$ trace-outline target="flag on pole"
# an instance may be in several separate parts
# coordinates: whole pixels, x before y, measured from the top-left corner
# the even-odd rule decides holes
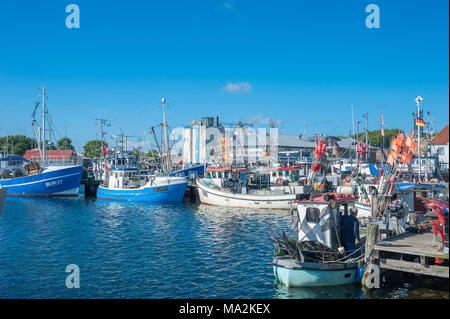
[[[385,128],[381,128],[381,136],[385,137],[383,136],[385,136],[384,129]]]
[[[383,116],[381,114],[381,125],[385,124],[384,123]]]
[[[384,120],[382,114],[381,115],[381,136],[385,137],[383,136],[385,136],[383,125],[384,125]]]
[[[416,120],[416,126],[420,126],[425,127],[426,126],[423,120],[417,119]]]

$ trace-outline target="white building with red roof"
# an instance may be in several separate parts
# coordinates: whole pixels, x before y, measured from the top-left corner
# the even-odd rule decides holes
[[[432,156],[437,156],[440,164],[440,168],[448,170],[449,168],[449,125],[447,124],[441,131],[430,140],[430,152]]]

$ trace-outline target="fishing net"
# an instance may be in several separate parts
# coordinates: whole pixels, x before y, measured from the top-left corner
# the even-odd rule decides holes
[[[292,259],[302,262],[319,262],[334,261],[342,258],[338,251],[333,250],[326,246],[318,242],[312,241],[307,241],[297,242],[295,239],[287,237],[284,230],[281,235],[281,238],[277,238],[269,234],[271,240],[275,245],[275,249],[274,253],[275,257],[279,257],[288,256]]]

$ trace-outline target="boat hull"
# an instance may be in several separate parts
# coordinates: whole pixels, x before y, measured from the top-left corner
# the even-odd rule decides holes
[[[358,282],[358,272],[357,265],[353,263],[348,265],[338,264],[302,263],[298,263],[291,260],[279,260],[275,259],[273,268],[275,277],[286,287],[310,287],[333,286],[344,285]]]
[[[110,189],[99,186],[97,190],[97,198],[106,200],[129,201],[156,202],[182,202],[187,186],[187,182],[185,183],[170,184],[166,186],[144,187],[136,189]]]
[[[293,206],[293,202],[296,198],[296,194],[275,195],[261,196],[255,195],[235,194],[215,189],[208,187],[200,182],[197,182],[199,198],[202,204],[206,204],[218,206],[242,208],[278,209],[291,209]]]
[[[78,196],[79,189],[83,170],[83,166],[68,166],[59,168],[45,169],[41,173],[34,175],[15,178],[0,181],[0,186],[7,188],[7,196]]]

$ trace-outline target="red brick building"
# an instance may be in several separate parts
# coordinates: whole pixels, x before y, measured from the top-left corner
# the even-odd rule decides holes
[[[76,159],[77,155],[76,151],[70,150],[46,150],[46,161],[70,161]],[[38,161],[41,160],[41,154],[39,150],[40,149],[33,149],[31,150],[27,150],[24,155],[23,157],[28,160]]]

